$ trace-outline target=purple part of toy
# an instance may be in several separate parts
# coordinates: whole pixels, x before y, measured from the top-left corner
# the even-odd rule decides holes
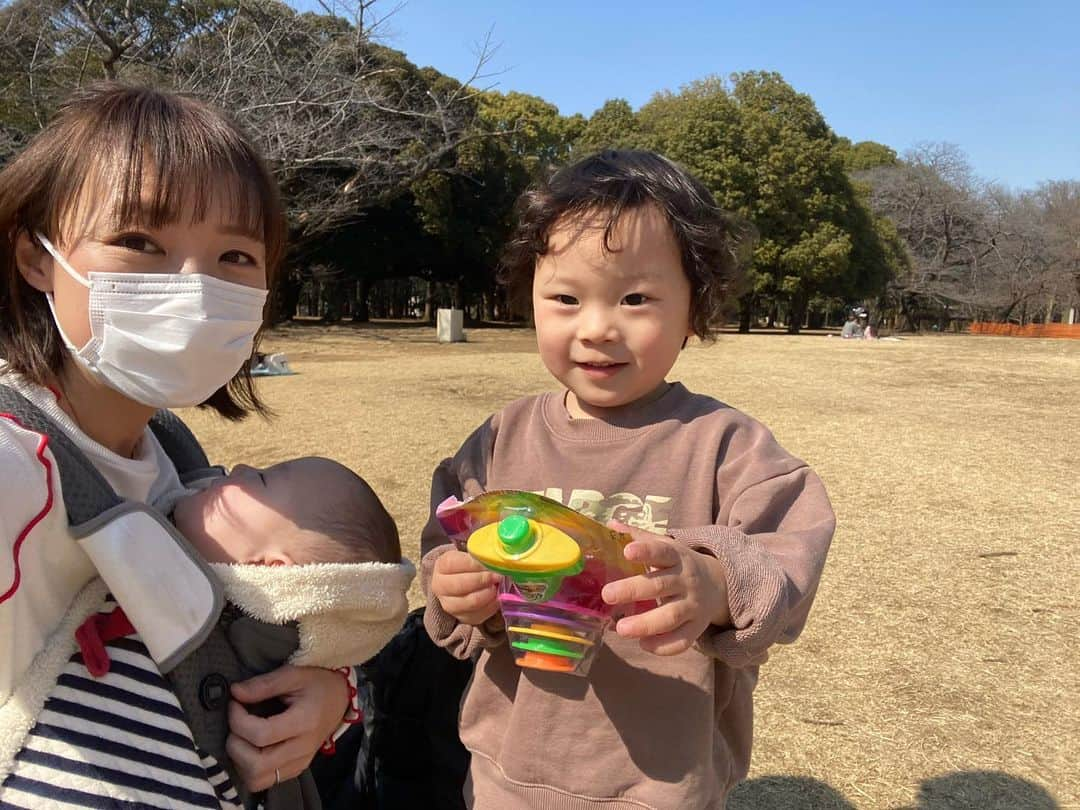
[[[498,597],[500,601],[534,607],[539,604],[546,608],[555,608],[571,614],[581,614],[607,620],[610,614],[570,603],[557,600],[550,600],[540,603],[533,603],[511,593],[501,593]]]
[[[571,618],[558,616],[528,611],[524,611],[511,608],[504,608],[504,616],[516,618],[522,618],[543,623],[548,623],[557,624],[570,627],[579,627],[582,621]]]

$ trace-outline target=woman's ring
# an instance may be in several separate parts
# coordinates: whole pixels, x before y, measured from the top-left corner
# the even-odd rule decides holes
[[[279,768],[275,768],[275,786],[280,784],[281,781],[280,772]]]

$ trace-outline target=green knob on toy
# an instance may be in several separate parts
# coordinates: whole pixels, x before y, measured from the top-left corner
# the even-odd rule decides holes
[[[499,521],[498,530],[498,536],[504,550],[509,554],[520,554],[528,550],[535,542],[535,533],[528,519],[519,515],[511,515]]]

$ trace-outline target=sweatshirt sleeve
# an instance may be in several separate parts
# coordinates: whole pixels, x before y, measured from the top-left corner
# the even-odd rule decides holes
[[[717,480],[718,513],[715,525],[669,530],[670,536],[703,553],[712,554],[721,562],[725,575],[732,626],[708,628],[698,641],[698,648],[735,668],[764,662],[771,644],[794,642],[804,626],[821,577],[822,569],[835,527],[835,517],[821,479],[802,462],[786,453],[763,427],[757,426],[750,441],[718,465]]]
[[[476,627],[459,623],[455,618],[443,610],[439,600],[430,593],[431,578],[436,560],[454,547],[435,517],[435,508],[447,498],[453,496],[463,500],[473,497],[485,491],[488,469],[491,461],[498,420],[497,414],[485,422],[467,439],[456,454],[440,463],[433,474],[429,520],[423,531],[421,541],[421,585],[427,601],[424,617],[425,628],[436,645],[442,647],[459,659],[467,659],[482,648],[493,647],[503,643],[507,637],[498,614],[483,625]]]

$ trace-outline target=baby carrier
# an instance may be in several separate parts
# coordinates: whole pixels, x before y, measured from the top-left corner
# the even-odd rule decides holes
[[[195,619],[200,626],[185,643],[155,650],[153,641],[145,640],[148,648],[178,699],[199,751],[211,755],[229,774],[238,797],[225,785],[214,785],[223,798],[241,802],[246,807],[316,810],[321,807],[312,777],[308,771],[296,779],[287,780],[257,796],[250,796],[232,769],[225,752],[229,684],[275,668],[297,647],[298,638],[295,626],[273,626],[244,615],[224,603],[220,586],[183,539],[166,521],[155,515],[156,521],[170,533],[195,567],[205,574],[205,614]],[[15,416],[23,426],[46,436],[57,467],[70,528],[76,540],[90,536],[108,522],[133,513],[155,514],[144,506],[123,501],[73,442],[40,409],[12,388],[0,384],[0,411]],[[150,423],[151,430],[175,466],[183,484],[225,473],[222,468],[211,466],[195,437],[177,416],[165,410],[157,412]],[[105,659],[87,662],[87,667],[110,667],[102,636],[95,645],[79,638],[86,659],[95,646]],[[97,625],[89,621],[76,634],[95,636],[104,629],[99,614]],[[248,707],[263,716],[274,713],[275,706]],[[255,636],[260,642],[254,645],[244,641]],[[158,606],[167,611],[171,607],[166,600]]]

